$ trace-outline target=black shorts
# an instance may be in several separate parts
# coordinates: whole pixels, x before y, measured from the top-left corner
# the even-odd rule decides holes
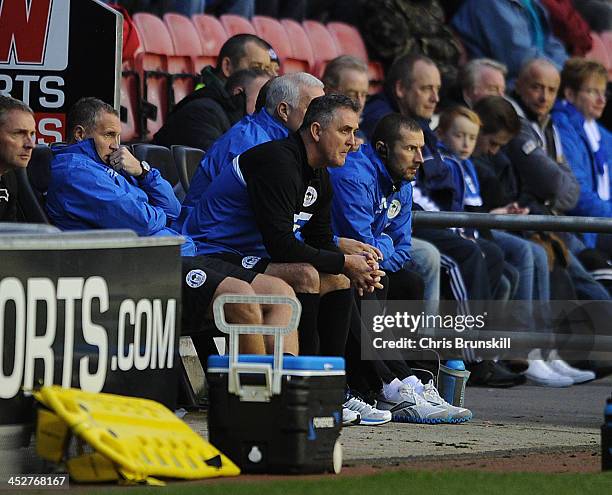
[[[232,253],[216,253],[209,256],[232,264],[232,265],[261,274],[264,274],[271,261],[269,258],[263,258],[256,256],[244,256]]]
[[[208,309],[212,301],[216,289],[225,278],[232,277],[250,283],[255,279],[257,273],[242,268],[233,264],[207,256],[182,257],[182,334],[187,335],[212,329],[214,334],[221,335],[210,322]]]

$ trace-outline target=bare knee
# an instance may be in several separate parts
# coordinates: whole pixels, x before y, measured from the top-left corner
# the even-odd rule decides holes
[[[278,277],[262,274],[258,274],[252,283],[252,287],[256,294],[275,295],[293,297],[295,293],[291,286],[286,282]]]
[[[258,304],[250,303],[246,303],[234,304],[226,304],[224,307],[225,318],[228,323],[236,323],[254,325],[261,325],[263,320],[261,308]],[[244,281],[229,277],[221,282],[215,291],[214,298],[222,294],[254,295],[255,293],[250,284]]]

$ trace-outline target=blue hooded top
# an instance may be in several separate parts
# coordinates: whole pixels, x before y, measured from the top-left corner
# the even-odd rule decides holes
[[[167,227],[179,214],[180,204],[176,198],[170,184],[162,177],[157,169],[153,168],[142,181],[124,173],[117,172],[102,161],[97,152],[93,140],[89,139],[81,142],[54,150],[54,157],[51,164],[51,177],[47,195],[46,207],[51,222],[63,230],[116,229],[124,228],[133,230],[140,236],[177,236],[177,232]],[[191,239],[187,239],[182,248],[182,255],[192,257],[195,253],[195,247]]]
[[[258,113],[244,117],[219,139],[213,145],[204,156],[191,181],[188,193],[183,201],[181,214],[175,226],[179,230],[192,209],[198,202],[214,178],[218,176],[224,168],[230,165],[235,157],[259,144],[288,137],[290,131],[279,121],[270,115],[266,110],[262,109]]]
[[[412,187],[408,181],[394,182],[386,168],[372,147],[366,143],[361,146],[359,151],[349,153],[343,167],[329,169],[334,191],[332,207],[332,225],[335,235],[354,239],[376,246],[383,254],[382,269],[392,272],[399,271],[406,262],[410,260]]]

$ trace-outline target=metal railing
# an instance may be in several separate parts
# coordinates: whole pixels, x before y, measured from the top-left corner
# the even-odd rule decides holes
[[[612,218],[570,216],[536,215],[493,214],[483,213],[413,211],[413,227],[429,227],[433,228],[452,227],[484,228],[489,229],[539,231],[570,232],[612,233]]]

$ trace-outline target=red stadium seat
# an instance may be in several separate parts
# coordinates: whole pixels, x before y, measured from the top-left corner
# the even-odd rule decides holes
[[[227,34],[223,26],[218,19],[209,15],[197,14],[191,17],[200,39],[202,50],[202,57],[199,59],[203,66],[210,65],[214,67],[216,64],[217,57],[223,45],[229,36]],[[201,70],[201,67],[196,67],[197,71]]]
[[[343,55],[345,54],[354,56],[367,62],[369,60],[366,48],[362,38],[358,30],[354,27],[344,23],[336,22],[331,22],[327,24],[327,28],[337,48],[339,54]]]
[[[136,67],[143,77],[143,98],[157,107],[157,116],[149,115],[145,128],[147,132],[153,134],[162,126],[169,108],[188,94],[192,92],[195,84],[195,70],[190,56],[175,55],[174,45],[165,24],[156,16],[146,13],[138,13],[132,16],[139,34],[144,52],[136,55]],[[168,86],[168,78],[172,82]],[[165,94],[161,93],[165,89]]]
[[[188,17],[174,13],[166,13],[163,18],[173,43],[174,50],[174,54],[180,56],[187,56],[191,58],[194,67],[197,72],[206,65],[207,59],[205,58],[200,38],[195,26]]]
[[[314,73],[317,77],[321,77],[327,63],[336,57],[340,54],[327,28],[322,24],[316,21],[308,20],[302,22],[306,33],[310,41],[312,48],[315,61]]]
[[[313,73],[315,65],[312,47],[309,39],[301,24],[291,19],[282,19],[281,24],[285,30],[291,46],[293,58],[291,62],[286,63],[282,70],[286,73],[303,71]],[[294,68],[290,65],[294,60],[297,65]]]
[[[229,37],[239,34],[251,34],[255,35],[256,32],[252,24],[245,18],[237,15],[229,14],[224,15],[220,16],[220,20],[225,30]]]
[[[143,100],[151,105],[145,106],[146,111],[144,120],[143,133],[145,139],[151,137],[146,134],[153,134],[163,126],[168,109],[169,100],[168,73],[168,56],[173,54],[172,42],[165,26],[159,17],[146,13],[137,13],[132,17],[138,31],[143,51],[135,55],[135,68],[141,75]]]
[[[308,71],[309,67],[303,60],[299,60],[293,57],[292,45],[285,29],[278,20],[264,16],[256,16],[252,18],[252,23],[256,31],[257,36],[267,41],[273,47],[280,59],[281,65],[281,70],[282,74],[303,71]]]
[[[120,90],[120,105],[125,108],[125,119],[122,123],[121,134],[121,142],[127,142],[134,141],[139,139],[141,135],[140,128],[139,106],[140,96],[139,78],[137,73],[133,71],[124,71],[122,74]]]
[[[585,53],[585,58],[595,60],[599,62],[607,69],[608,73],[608,80],[612,80],[612,65],[610,55],[607,49],[604,41],[600,35],[595,32],[591,32],[591,36],[593,41],[593,45],[591,50],[586,54]]]

